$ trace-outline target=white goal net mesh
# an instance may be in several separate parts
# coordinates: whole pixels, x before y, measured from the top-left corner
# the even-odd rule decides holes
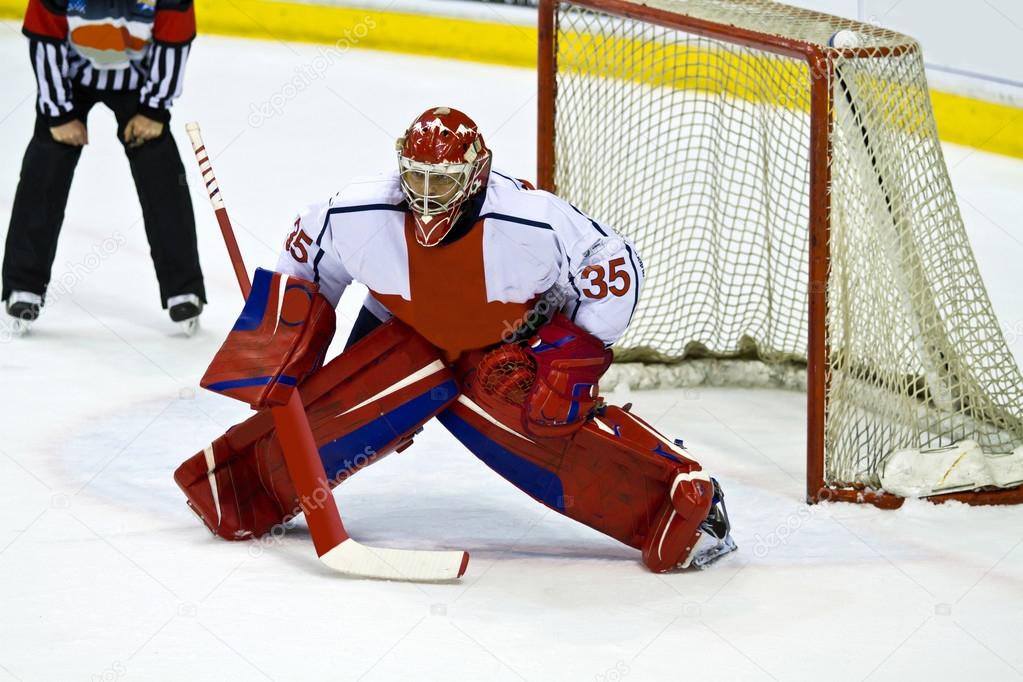
[[[808,62],[730,40],[726,27],[718,39],[641,20],[620,18],[567,1],[556,6],[555,184],[558,194],[634,239],[647,269],[647,284],[633,323],[615,350],[620,360],[673,363],[696,357],[754,357],[767,365],[805,362],[807,354],[811,115],[830,117],[830,264],[826,334],[829,361],[825,430],[825,474],[830,484],[878,486],[878,466],[893,451],[906,448],[933,449],[971,438],[992,454],[1023,446],[1023,382],[990,305],[969,245],[938,141],[920,51],[912,39],[867,25],[761,0],[647,0],[643,5],[710,22],[822,46],[834,67],[813,75]],[[831,108],[811,113],[811,82],[815,76],[829,79]]]

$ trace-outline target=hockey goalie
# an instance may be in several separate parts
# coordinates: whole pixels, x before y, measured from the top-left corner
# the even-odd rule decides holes
[[[334,486],[384,456],[409,447],[423,424],[435,418],[490,468],[542,504],[641,551],[644,564],[654,572],[704,566],[735,549],[720,486],[685,449],[624,408],[603,403],[597,388],[613,357],[610,348],[627,327],[641,293],[644,275],[639,255],[626,239],[561,199],[492,168],[492,154],[474,122],[463,113],[443,106],[421,114],[399,140],[396,172],[358,180],[326,202],[309,207],[295,221],[275,271],[257,270],[244,310],[202,380],[203,387],[249,403],[258,411],[181,465],[174,475],[190,506],[215,534],[230,541],[259,537],[300,512],[299,498],[288,474],[269,408],[285,404],[298,390],[326,473]],[[343,352],[325,365],[322,361],[335,332],[335,307],[351,282],[362,282],[370,290]]]

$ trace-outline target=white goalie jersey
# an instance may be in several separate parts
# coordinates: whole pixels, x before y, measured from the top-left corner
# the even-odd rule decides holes
[[[371,290],[367,305],[382,320],[394,314],[451,357],[505,340],[532,315],[559,311],[610,346],[626,329],[635,311],[644,277],[642,261],[630,242],[551,193],[532,189],[507,174],[493,170],[485,192],[469,203],[453,238],[436,247],[422,247],[413,235],[412,220],[395,172],[357,180],[326,202],[308,207],[297,219],[276,270],[319,283],[321,292],[336,306],[345,288],[355,280]]]

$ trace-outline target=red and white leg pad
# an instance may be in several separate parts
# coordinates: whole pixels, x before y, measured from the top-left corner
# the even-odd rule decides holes
[[[453,372],[440,360],[437,350],[399,321],[393,320],[376,329],[313,375],[299,390],[332,487],[386,455],[408,448],[417,429],[457,398],[458,392]],[[298,497],[288,473],[269,409],[261,411],[234,427],[202,451],[185,461],[175,472],[175,481],[186,495],[188,505],[215,534],[230,541],[258,537],[301,512]]]
[[[463,359],[456,371],[461,379],[463,392],[456,403],[437,417],[469,449],[494,470],[542,504],[641,551],[645,563],[652,571],[661,572],[688,564],[701,534],[700,525],[707,519],[715,500],[715,488],[710,478],[685,449],[630,412],[614,406],[604,407],[570,437],[544,438],[528,432],[522,427],[522,407],[496,398],[475,380],[473,357]]]
[[[213,533],[227,540],[246,540],[265,532],[285,519],[276,499],[266,491],[257,471],[258,464],[250,449],[248,456],[240,456],[231,446],[226,434],[217,439],[200,453],[186,460],[175,473],[175,479],[186,495],[188,506]]]

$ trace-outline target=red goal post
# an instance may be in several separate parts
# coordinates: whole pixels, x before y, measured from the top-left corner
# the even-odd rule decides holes
[[[985,327],[997,359],[982,358],[982,380],[947,349],[958,331],[949,330],[944,302],[952,285],[917,282],[929,256],[913,253],[905,244],[956,230],[953,241],[957,248],[962,230],[957,206],[950,226],[920,226],[903,215],[924,203],[910,183],[948,174],[933,158],[937,143],[925,88],[918,44],[905,36],[851,21],[760,0],[700,2],[604,0],[540,1],[539,12],[538,182],[635,239],[642,254],[650,253],[634,223],[646,216],[603,206],[599,194],[639,193],[656,203],[658,187],[629,185],[614,169],[642,167],[620,163],[612,153],[632,154],[627,148],[604,151],[614,141],[592,132],[610,118],[663,117],[641,125],[677,136],[689,133],[698,142],[679,149],[693,178],[693,160],[714,155],[692,147],[702,143],[712,125],[731,130],[737,122],[757,120],[743,111],[706,125],[698,119],[712,109],[701,97],[713,98],[718,110],[735,100],[740,111],[769,102],[783,112],[768,127],[781,127],[798,117],[795,131],[776,143],[787,149],[794,140],[806,149],[775,165],[769,143],[754,140],[765,160],[762,168],[736,170],[698,185],[754,185],[739,173],[787,176],[767,189],[798,185],[783,241],[799,241],[802,262],[787,272],[784,295],[793,301],[779,325],[800,330],[792,349],[757,343],[759,360],[776,357],[805,361],[807,394],[807,499],[867,502],[892,509],[904,500],[879,488],[877,471],[899,447],[940,448],[966,436],[981,439],[984,453],[1023,446],[1019,389],[994,395],[967,392],[963,385],[1021,383],[1003,340]],[[857,262],[844,251],[833,261],[832,227],[840,231],[843,249],[857,238],[846,227],[855,222],[876,223],[892,242],[889,275],[910,309],[889,332],[894,339],[876,363],[856,348],[878,344],[884,328],[860,334],[840,307],[856,301]],[[1023,487],[964,491],[930,497],[933,501],[958,500],[974,504],[1023,503]],[[665,350],[655,332],[639,332],[624,339],[644,348],[655,361],[678,362],[690,351]],[[881,390],[895,394],[882,417],[897,423],[886,427],[881,417],[864,417],[862,403]],[[783,102],[753,82],[778,76],[778,90],[807,89]],[[717,348],[699,338],[699,348],[724,358],[741,356],[737,345]],[[906,171],[899,160],[915,153],[927,160],[927,172]],[[765,202],[767,219],[753,231],[776,240],[769,202]],[[971,298],[984,298],[980,314],[994,318],[981,284],[968,290]],[[941,184],[942,206],[955,205],[950,186]],[[850,463],[832,464],[828,448],[839,450]],[[669,223],[653,241],[674,239],[674,226]],[[913,111],[885,112],[879,101],[900,107]],[[885,71],[860,66],[872,62],[894,65]],[[874,454],[854,442],[862,431]],[[842,31],[860,37],[832,44]],[[756,30],[758,12],[772,30]],[[785,81],[797,61],[802,76]],[[649,175],[674,166],[669,157]],[[768,66],[770,54],[791,60]],[[963,272],[975,273],[971,252]],[[839,340],[843,344],[833,365],[832,349]],[[881,295],[877,305],[899,306]],[[942,407],[939,393],[954,393]],[[696,94],[678,94],[694,83]],[[613,170],[601,176],[598,169],[610,164]],[[843,224],[832,225],[835,210]],[[771,134],[756,130],[750,139]],[[653,295],[671,300],[674,292]],[[559,105],[570,111],[559,119]]]

